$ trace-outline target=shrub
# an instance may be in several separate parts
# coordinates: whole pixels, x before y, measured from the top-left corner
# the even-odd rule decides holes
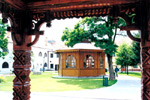
[[[0,77],[0,83],[5,82],[6,82],[6,81],[5,77],[1,76]]]

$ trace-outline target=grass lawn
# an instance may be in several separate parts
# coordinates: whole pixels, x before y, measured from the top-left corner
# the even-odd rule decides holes
[[[129,73],[128,76],[131,76],[141,78],[141,72],[127,72]],[[126,72],[121,72],[123,73],[120,72],[117,74],[122,75],[127,75]]]
[[[40,75],[35,75],[31,74],[30,76],[31,80],[31,91],[42,92],[48,92],[65,91],[81,90],[86,89],[93,89],[105,87],[103,85],[103,79],[64,79],[56,78],[52,78],[52,76],[56,76],[58,74],[55,72],[45,72]],[[4,82],[0,83],[0,91],[12,91],[12,85],[13,85],[12,81],[14,78],[14,76],[5,76],[6,82]],[[118,81],[116,80],[112,81],[108,81],[109,86],[110,86],[116,83]]]

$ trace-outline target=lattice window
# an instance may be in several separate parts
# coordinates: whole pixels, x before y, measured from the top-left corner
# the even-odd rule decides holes
[[[70,55],[69,55],[66,60],[66,68],[75,68],[76,66],[76,60],[74,56]]]
[[[90,55],[86,55],[86,57],[84,59],[84,68],[94,68],[94,58]]]

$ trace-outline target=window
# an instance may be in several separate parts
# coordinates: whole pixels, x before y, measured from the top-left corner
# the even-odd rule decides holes
[[[100,68],[104,68],[103,61],[103,57],[101,55],[100,57]]]
[[[84,60],[84,68],[94,68],[94,58],[90,55],[86,55],[85,59]]]
[[[59,58],[59,54],[56,54],[57,58]]]
[[[57,72],[58,68],[58,64],[55,65],[55,69]]]
[[[53,58],[53,53],[52,54],[51,52],[50,57]]]
[[[76,66],[76,59],[73,57],[75,56],[69,55],[66,60],[66,68],[75,68]]]
[[[42,57],[42,52],[41,53],[40,51],[39,56]]]
[[[50,65],[52,70],[54,65],[52,64],[51,64]]]
[[[2,64],[2,68],[9,68],[9,64],[6,62],[5,62]]]
[[[46,54],[45,52],[44,57],[47,57],[47,53]]]

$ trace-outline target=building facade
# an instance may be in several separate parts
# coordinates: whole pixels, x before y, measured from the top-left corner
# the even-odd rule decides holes
[[[46,71],[57,71],[58,69],[59,63],[58,65],[59,61],[59,55],[55,53],[57,43],[56,42],[56,41],[49,40],[49,42],[47,38],[43,36],[43,38],[39,41],[38,42],[38,43],[33,46],[32,45],[31,61],[31,71],[34,71],[39,72],[44,70],[44,71],[48,70]],[[11,39],[11,34],[9,33],[7,33],[6,38],[8,38],[8,54],[4,59],[0,58],[0,74],[11,74],[13,70],[13,43]],[[44,41],[46,42],[39,42],[41,41],[45,40]],[[44,44],[41,44],[42,43]]]

